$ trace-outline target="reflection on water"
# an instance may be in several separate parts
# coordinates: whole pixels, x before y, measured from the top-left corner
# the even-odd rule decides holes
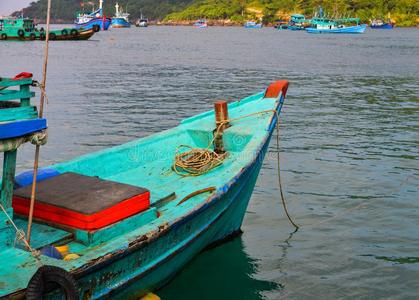
[[[183,273],[158,293],[164,300],[178,299],[181,294],[190,299],[201,299],[208,294],[208,299],[242,299],[286,297],[292,299],[386,298],[415,299],[419,291],[419,264],[417,260],[419,245],[419,72],[419,29],[397,29],[389,31],[370,31],[358,36],[309,35],[303,32],[277,31],[269,28],[253,31],[236,28],[213,28],[203,31],[187,27],[151,27],[146,30],[131,29],[118,31],[101,32],[89,42],[51,43],[49,66],[47,115],[49,124],[49,142],[41,151],[41,164],[45,165],[118,144],[176,126],[181,119],[212,108],[215,99],[235,100],[262,90],[270,81],[286,77],[291,83],[281,117],[281,155],[282,177],[290,212],[302,228],[289,239],[292,229],[281,209],[276,176],[275,146],[271,148],[265,161],[243,225],[244,234],[233,242],[205,252],[192,262]],[[40,79],[43,44],[36,42],[18,43],[0,42],[0,76],[11,76],[22,71],[32,72]],[[20,171],[30,167],[33,159],[33,146],[25,145],[18,157]]]
[[[163,299],[174,299],[191,300],[199,299],[203,300],[226,299],[240,299],[247,300],[260,299],[262,295],[270,291],[279,291],[281,288],[281,284],[258,279],[255,273],[257,273],[258,263],[255,259],[250,258],[243,249],[243,245],[239,237],[221,246],[202,253],[190,264],[164,289],[156,293]]]

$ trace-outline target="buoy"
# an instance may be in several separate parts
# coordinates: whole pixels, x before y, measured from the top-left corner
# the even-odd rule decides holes
[[[64,258],[65,261],[74,260],[79,258],[80,256],[74,253],[73,253],[66,255]]]
[[[160,300],[162,299],[158,296],[152,293],[148,293],[148,294],[141,298],[140,300]]]

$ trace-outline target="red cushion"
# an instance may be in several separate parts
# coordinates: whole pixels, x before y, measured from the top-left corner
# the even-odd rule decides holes
[[[90,177],[72,173],[67,173],[38,182],[37,193],[37,198],[35,202],[34,213],[34,218],[49,222],[84,230],[94,230],[102,228],[145,210],[150,207],[150,192],[144,189],[132,186],[104,180],[94,177]],[[29,212],[31,186],[26,186],[16,190],[13,199],[13,208],[15,213],[28,216]]]

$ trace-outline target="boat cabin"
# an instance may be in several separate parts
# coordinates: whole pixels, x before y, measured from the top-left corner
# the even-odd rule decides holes
[[[26,32],[31,32],[35,31],[35,25],[33,20],[32,19],[24,18],[3,18],[5,19],[0,19],[0,32],[4,32],[9,35],[17,35],[18,30],[23,30]]]

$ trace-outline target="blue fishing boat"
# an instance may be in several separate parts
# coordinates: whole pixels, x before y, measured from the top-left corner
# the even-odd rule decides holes
[[[382,21],[384,20],[379,19],[375,19],[371,21],[370,27],[373,29],[393,29],[395,25],[395,23],[390,20],[387,22]]]
[[[208,24],[206,20],[205,19],[201,19],[199,20],[198,20],[192,25],[196,28],[207,28],[208,26]]]
[[[279,81],[270,85],[266,90],[236,102],[216,102],[214,110],[185,119],[175,128],[112,148],[89,154],[41,169],[38,173],[35,202],[30,201],[33,177],[32,171],[25,172],[15,177],[16,157],[18,147],[27,141],[41,145],[45,142],[47,125],[45,120],[37,117],[36,107],[30,104],[32,77],[17,77],[0,79],[0,151],[4,152],[2,185],[0,203],[0,258],[2,262],[0,298],[58,299],[63,292],[68,299],[133,299],[163,286],[195,256],[207,247],[237,233],[240,229],[243,219],[282,107],[288,86],[288,81]],[[34,203],[33,209],[34,222],[27,226],[31,208],[30,203]],[[31,229],[30,242],[21,229],[27,227]]]
[[[258,23],[254,21],[247,21],[244,25],[245,28],[250,29],[259,29],[263,27],[262,23]]]
[[[75,23],[75,27],[79,29],[83,28],[84,29],[92,29],[96,32],[100,30],[108,30],[109,27],[111,23],[111,18],[104,16],[103,11],[103,0],[99,0],[99,8],[96,10],[92,12],[87,14],[85,13],[78,13],[76,19]]]
[[[310,27],[307,27],[306,30],[309,33],[333,33],[350,34],[363,33],[368,25],[364,24],[360,24],[359,18],[349,18],[333,19],[325,17],[314,17],[310,23]]]
[[[111,24],[112,28],[129,28],[131,25],[129,21],[129,14],[125,12],[126,13],[123,12],[118,3],[116,3],[115,6],[115,15],[116,16],[112,17],[112,21]]]

